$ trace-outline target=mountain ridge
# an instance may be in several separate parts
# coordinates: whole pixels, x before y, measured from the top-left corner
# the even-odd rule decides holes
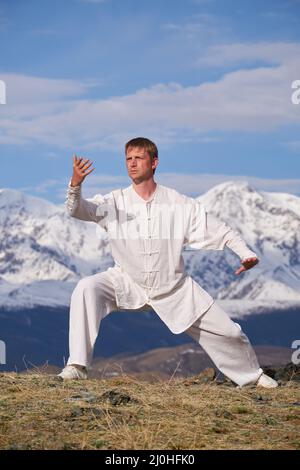
[[[227,248],[221,252],[203,250],[199,251],[187,250],[182,252],[187,272],[205,289],[220,302],[229,305],[233,314],[242,316],[248,313],[254,313],[269,304],[270,308],[287,308],[300,304],[300,197],[285,193],[257,191],[246,180],[224,182],[215,186],[203,194],[195,198],[205,205],[208,211],[225,222],[240,234],[247,244],[260,257],[260,262],[254,269],[235,277],[234,272],[239,263],[237,256]],[[0,286],[1,300],[0,306],[13,309],[30,307],[40,305],[65,306],[69,305],[70,295],[78,280],[85,276],[102,271],[113,265],[109,247],[109,242],[105,231],[94,224],[80,221],[70,217],[67,213],[63,205],[57,205],[43,199],[28,195],[16,190],[4,188],[0,190],[0,219],[2,227],[0,241]]]

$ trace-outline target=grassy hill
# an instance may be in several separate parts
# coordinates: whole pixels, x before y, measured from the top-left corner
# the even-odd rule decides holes
[[[120,377],[63,382],[56,376],[39,373],[2,373],[0,377],[1,392],[0,407],[0,449],[7,449],[197,449],[300,449],[300,390],[299,381],[290,380],[283,382],[277,389],[267,390],[251,386],[238,389],[229,380],[220,384],[209,375],[151,380],[144,380],[140,377],[124,374]]]

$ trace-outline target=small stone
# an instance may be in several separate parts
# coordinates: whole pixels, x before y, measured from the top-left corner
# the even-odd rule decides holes
[[[252,397],[254,400],[262,404],[262,403],[267,402],[272,400],[272,398],[267,396],[264,396],[260,394],[253,394]]]
[[[71,412],[71,415],[69,415],[73,418],[76,418],[82,416],[84,413],[84,409],[79,407],[74,407]]]
[[[229,411],[221,409],[217,409],[216,411],[215,409],[215,413],[216,417],[230,419],[234,418],[233,417],[233,416]]]
[[[124,393],[120,392],[116,390],[111,390],[107,392],[105,392],[102,396],[102,398],[107,399],[108,399],[111,404],[115,406],[122,405],[126,404],[130,402],[137,402],[137,400],[133,399],[128,395]]]
[[[216,376],[216,372],[214,368],[206,368],[196,376],[188,379],[184,381],[184,385],[204,384],[210,383],[214,380]]]
[[[71,396],[69,399],[71,401],[78,401],[93,402],[97,401],[98,397],[89,393],[90,392],[81,392],[80,394],[76,394]]]
[[[89,410],[92,416],[97,417],[95,418],[99,418],[105,416],[106,416],[106,412],[104,410],[97,408],[90,408]]]

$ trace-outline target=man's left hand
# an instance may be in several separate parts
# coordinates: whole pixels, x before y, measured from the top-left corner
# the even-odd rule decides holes
[[[242,266],[234,273],[237,275],[238,275],[242,272],[250,269],[256,265],[259,261],[260,260],[256,257],[251,257],[253,258],[247,258],[241,262]]]

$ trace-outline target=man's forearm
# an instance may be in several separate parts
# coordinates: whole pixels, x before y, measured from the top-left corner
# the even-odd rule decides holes
[[[97,205],[93,203],[82,198],[81,193],[81,184],[74,186],[72,184],[72,179],[69,183],[67,192],[66,205],[67,210],[70,216],[86,221],[96,221],[96,217]]]
[[[226,241],[225,245],[229,248],[240,257],[241,260],[252,257],[257,257],[256,253],[251,250],[250,249],[245,242],[237,232],[232,229],[230,229],[226,235],[227,240]]]
[[[206,220],[207,224],[208,236],[209,240],[214,240],[215,248],[222,249],[226,247],[230,248],[233,252],[239,256],[241,260],[248,258],[257,256],[247,245],[240,235],[239,232],[230,227],[228,224],[209,213],[206,213],[207,218]]]

